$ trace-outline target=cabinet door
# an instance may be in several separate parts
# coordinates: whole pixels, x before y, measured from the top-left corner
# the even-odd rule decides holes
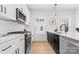
[[[10,53],[10,51],[14,49],[14,42],[15,44],[14,40],[10,41],[9,41],[1,45],[0,46],[0,54],[6,54]]]
[[[60,37],[60,54],[65,54],[67,52],[68,48],[68,42],[64,40],[66,40],[67,39]]]
[[[68,48],[66,53],[69,54],[79,54],[79,46],[74,45],[73,43],[69,42],[68,44]]]
[[[79,44],[79,42],[77,41],[75,41],[72,39],[64,37],[60,37],[60,53],[69,54],[79,54],[79,46],[75,45],[78,44]]]
[[[22,37],[24,36],[20,37],[16,40],[18,40],[18,44],[17,42],[18,45],[17,47],[19,50],[19,54],[24,54],[25,52],[25,48],[24,37]]]
[[[12,20],[16,20],[16,5],[12,4],[7,4],[3,5],[4,7],[4,16],[5,16],[12,19]]]
[[[12,4],[3,4],[1,5],[0,6],[0,16],[4,18],[5,19],[17,20],[16,19],[16,5]]]

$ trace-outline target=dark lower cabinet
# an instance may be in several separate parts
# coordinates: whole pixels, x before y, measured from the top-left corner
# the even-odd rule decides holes
[[[54,39],[53,40],[53,48],[58,55],[59,53],[59,40],[60,39],[56,38]]]
[[[59,54],[60,53],[59,50],[60,52],[59,47],[59,35],[55,34],[56,33],[47,32],[47,39],[52,48],[54,49],[55,53]]]

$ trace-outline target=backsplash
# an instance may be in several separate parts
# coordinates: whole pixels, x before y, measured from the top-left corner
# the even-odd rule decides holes
[[[19,31],[23,30],[24,25],[16,23],[17,22],[7,21],[0,19],[0,34],[3,33],[14,31]]]

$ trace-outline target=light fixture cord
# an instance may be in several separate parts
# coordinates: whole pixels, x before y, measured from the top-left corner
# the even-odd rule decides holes
[[[55,16],[58,16],[56,15],[57,13],[57,7],[56,9],[57,4],[55,4]]]
[[[55,8],[55,17],[56,15],[56,6]]]

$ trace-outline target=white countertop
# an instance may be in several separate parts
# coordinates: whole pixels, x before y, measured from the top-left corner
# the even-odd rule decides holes
[[[61,36],[67,37],[72,39],[77,40],[79,41],[79,33],[71,33],[63,34],[55,32],[51,32],[57,34]],[[50,31],[49,30],[49,32],[50,32]]]
[[[12,35],[3,36],[5,37],[0,37],[0,44],[2,44],[10,40],[12,40],[16,38],[24,35],[25,34],[10,34]]]
[[[63,34],[65,35],[61,34],[59,35],[66,37],[76,40],[78,40],[79,42],[79,33],[70,33],[68,34]]]

